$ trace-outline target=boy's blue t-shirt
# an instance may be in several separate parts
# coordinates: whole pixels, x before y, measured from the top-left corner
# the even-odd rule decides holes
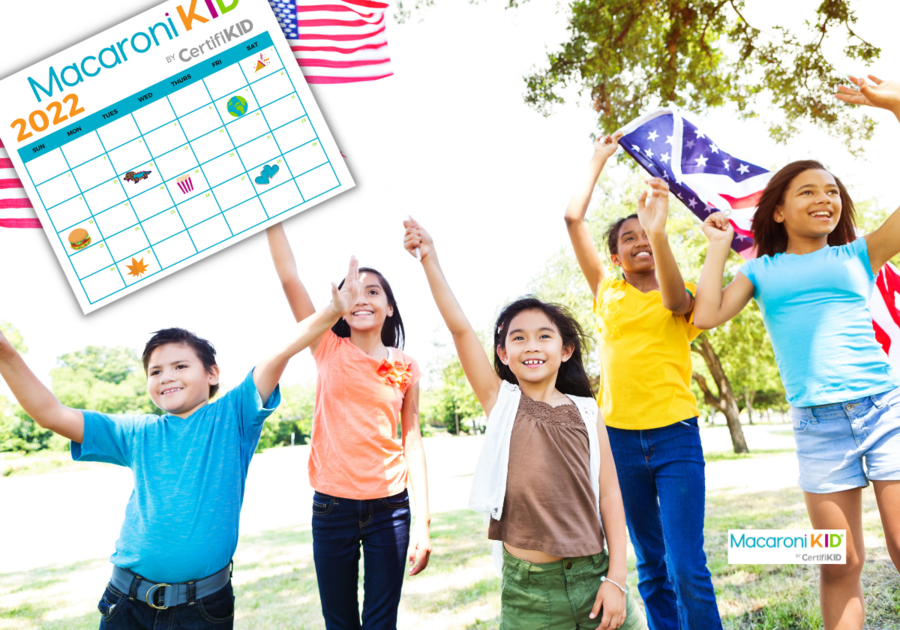
[[[754,294],[772,342],[776,359],[789,403],[796,407],[808,407],[842,402],[880,393],[898,386],[900,377],[876,340],[868,304],[875,285],[875,275],[871,268],[866,239],[861,237],[850,243],[836,247],[827,246],[809,254],[799,255],[782,253],[756,258],[745,263],[739,270],[754,284]]]
[[[205,405],[188,417],[144,415],[118,416],[84,410],[84,435],[82,444],[71,442],[72,458],[79,461],[101,461],[129,467],[133,472],[134,488],[126,508],[125,517],[111,562],[155,582],[177,583],[209,576],[226,566],[235,552],[238,540],[239,520],[248,468],[260,436],[264,421],[281,402],[278,386],[264,406],[254,382],[252,370],[242,383],[211,404]]]

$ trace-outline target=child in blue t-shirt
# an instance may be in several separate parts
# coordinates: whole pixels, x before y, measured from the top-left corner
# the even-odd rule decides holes
[[[762,194],[753,220],[754,238],[759,257],[744,264],[729,285],[722,290],[723,272],[734,230],[721,212],[708,217],[702,229],[711,241],[699,283],[694,310],[694,324],[703,329],[713,328],[733,318],[755,297],[763,316],[791,407],[800,471],[799,485],[804,492],[811,523],[817,529],[847,530],[846,564],[820,565],[820,601],[825,629],[863,628],[864,600],[860,578],[865,559],[860,490],[872,481],[884,529],[886,545],[896,567],[900,567],[900,375],[877,342],[868,305],[879,269],[900,251],[900,212],[895,211],[878,230],[856,239],[853,203],[843,184],[818,162],[807,160],[788,164],[772,177]],[[846,102],[888,109],[900,120],[900,83],[882,81],[870,75],[875,85],[858,80],[859,91],[842,86],[837,97]]]
[[[203,628],[232,628],[235,606],[230,580],[230,562],[237,545],[240,513],[248,468],[266,418],[280,402],[278,383],[289,359],[317,339],[352,308],[358,298],[361,280],[355,258],[341,291],[333,286],[332,304],[298,323],[281,348],[257,364],[240,385],[210,404],[219,387],[219,372],[212,344],[178,327],[155,332],[142,353],[150,397],[166,415],[118,416],[64,407],[31,371],[6,338],[0,332],[0,373],[25,411],[41,426],[72,440],[71,451],[74,460],[107,462],[132,468],[135,487],[126,507],[125,519],[111,559],[114,573],[98,606],[101,616],[100,629]]]

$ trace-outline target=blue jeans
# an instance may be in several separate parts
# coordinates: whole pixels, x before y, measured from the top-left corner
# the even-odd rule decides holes
[[[644,602],[650,630],[716,630],[722,628],[703,545],[703,532],[705,501],[705,464],[696,417],[664,427],[647,430],[627,430],[608,428],[609,439],[615,462],[624,504],[627,525],[637,558],[639,590]]]
[[[316,492],[313,498],[313,551],[323,616],[328,630],[395,630],[409,542],[411,517],[408,492],[404,491],[391,497],[369,500],[357,500],[335,497]],[[360,544],[364,554],[364,598],[361,625],[357,598]]]
[[[226,586],[212,594],[196,600],[194,605],[186,603],[163,610],[155,610],[141,600],[131,598],[109,584],[106,589],[98,605],[101,616],[100,630],[152,630],[162,628],[169,630],[205,630],[214,628],[218,630],[232,630],[234,621],[234,596],[230,581]]]

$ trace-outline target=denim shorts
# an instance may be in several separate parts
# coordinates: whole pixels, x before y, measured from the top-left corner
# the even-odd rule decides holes
[[[851,401],[815,407],[790,408],[800,470],[799,485],[803,491],[818,494],[833,493],[867,486],[869,480],[900,480],[900,387],[886,392]]]

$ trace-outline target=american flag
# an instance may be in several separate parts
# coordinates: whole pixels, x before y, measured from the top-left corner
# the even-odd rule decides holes
[[[268,0],[308,83],[313,84],[336,84],[376,80],[393,74],[387,47],[385,9],[388,3],[371,0]]]
[[[702,221],[712,212],[721,211],[726,214],[735,230],[732,248],[748,261],[758,255],[753,244],[752,219],[764,188],[773,174],[765,169],[734,157],[719,147],[695,125],[689,121],[675,108],[662,108],[639,118],[623,127],[624,135],[619,145],[652,175],[667,180],[671,191]],[[888,262],[879,272],[876,283],[877,289],[870,298],[869,307],[877,340],[895,365],[900,366],[900,271]]]
[[[40,228],[41,224],[36,217],[33,207],[26,193],[22,183],[4,146],[0,139],[0,228]]]

